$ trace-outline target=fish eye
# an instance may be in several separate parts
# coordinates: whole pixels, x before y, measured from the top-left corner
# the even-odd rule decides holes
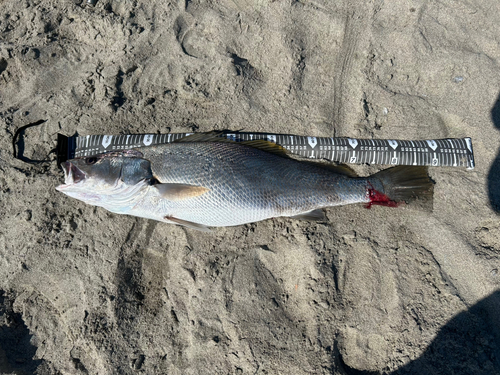
[[[90,157],[85,159],[85,163],[88,165],[92,165],[96,163],[98,159],[95,157]]]

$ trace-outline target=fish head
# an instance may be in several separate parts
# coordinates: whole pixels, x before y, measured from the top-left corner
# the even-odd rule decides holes
[[[104,205],[105,202],[114,199],[118,199],[121,195],[125,194],[129,195],[136,187],[144,185],[152,178],[152,174],[149,161],[141,158],[142,154],[138,152],[130,151],[107,153],[86,157],[81,157],[69,160],[61,164],[65,177],[65,183],[56,187],[57,190],[67,195],[93,205]]]

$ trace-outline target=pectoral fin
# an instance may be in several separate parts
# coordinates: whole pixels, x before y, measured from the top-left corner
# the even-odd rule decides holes
[[[159,183],[154,185],[158,190],[161,196],[166,199],[173,201],[177,201],[190,198],[196,197],[204,194],[210,190],[206,188],[201,186],[184,184],[168,183]]]
[[[200,231],[207,232],[211,232],[211,231],[207,226],[200,224],[180,219],[177,218],[172,216],[165,216],[164,219],[179,225],[186,226],[186,227]]]

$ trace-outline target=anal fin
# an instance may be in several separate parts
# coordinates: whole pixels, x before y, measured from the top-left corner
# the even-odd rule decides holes
[[[193,229],[204,232],[211,232],[211,231],[207,226],[200,224],[181,219],[171,216],[165,216],[164,219],[170,222],[187,227]]]
[[[315,209],[315,210],[304,212],[297,215],[291,216],[290,217],[294,219],[304,220],[315,221],[321,221],[326,220],[326,217],[322,209]]]

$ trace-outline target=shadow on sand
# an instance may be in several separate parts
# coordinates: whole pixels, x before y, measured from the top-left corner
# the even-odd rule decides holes
[[[436,338],[421,356],[407,365],[392,373],[394,375],[412,374],[421,375],[445,374],[464,375],[489,375],[500,374],[500,291],[496,291],[466,311],[459,314],[449,321],[439,332]],[[500,151],[499,151],[488,174],[488,191],[490,203],[493,210],[500,213]],[[496,129],[500,130],[500,94],[491,111],[491,118]]]
[[[491,206],[497,213],[500,212],[500,151],[496,157],[489,172],[488,177],[488,193]],[[500,94],[495,104],[491,111],[491,118],[495,127],[500,131]]]
[[[28,374],[34,374],[37,368],[43,361],[33,359],[36,353],[37,347],[31,343],[32,336],[24,322],[20,313],[15,313],[12,308],[12,301],[5,297],[4,291],[0,291],[0,373],[21,375]]]
[[[390,374],[395,375],[439,375],[443,374],[464,375],[491,375],[500,374],[500,308],[500,289],[479,302],[466,311],[459,313],[440,329],[439,333],[423,354],[418,358]],[[0,373],[6,373],[20,375],[46,372],[42,371],[43,361],[34,359],[37,348],[31,342],[31,335],[20,314],[12,311],[11,302],[0,291]],[[360,371],[346,366],[341,359],[340,373],[351,375],[370,375],[389,374],[386,372],[374,372]]]
[[[421,356],[407,365],[392,373],[394,375],[412,374],[417,375],[451,374],[458,375],[487,375],[500,374],[500,291],[496,291],[466,311],[459,314],[453,318],[442,328],[431,344]]]
[[[340,357],[341,367],[345,375],[379,375],[383,374],[398,375],[442,375],[446,374],[461,375],[500,375],[500,289],[465,311],[460,313],[454,317],[444,326],[440,330],[436,337],[421,356],[395,371],[391,372],[381,371],[362,371],[347,367]]]

